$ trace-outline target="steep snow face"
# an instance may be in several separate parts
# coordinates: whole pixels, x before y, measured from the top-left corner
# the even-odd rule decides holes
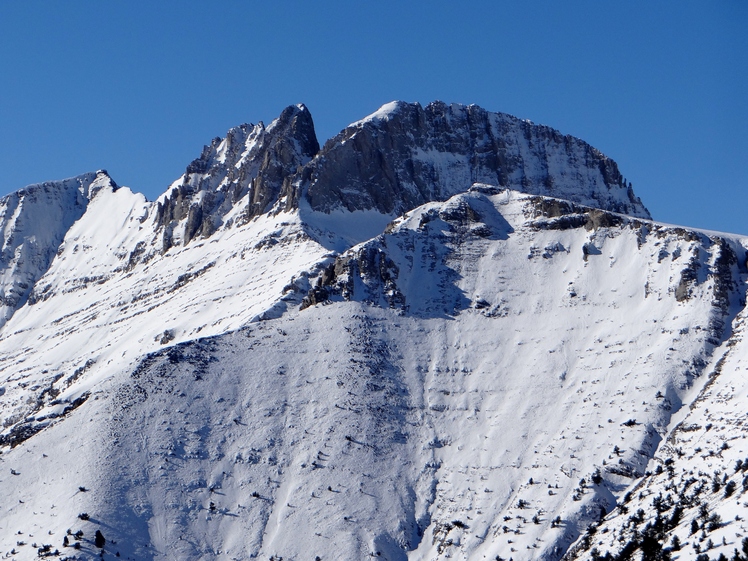
[[[392,102],[366,118],[351,125],[327,143],[302,176],[306,195],[313,209],[328,212],[337,208],[352,210],[376,209],[383,213],[401,214],[429,201],[444,200],[455,194],[465,191],[475,182],[483,182],[528,193],[557,197],[593,207],[650,219],[649,213],[624,180],[614,162],[586,143],[548,127],[536,125],[502,113],[491,113],[475,105],[467,106],[434,102],[423,108],[417,103]]]
[[[32,185],[0,199],[0,231],[2,235],[0,250],[0,328],[26,300],[35,283],[48,268],[65,234],[72,224],[81,217],[85,210],[90,196],[105,184],[115,185],[104,172],[86,174],[65,180]]]
[[[730,558],[737,561],[748,558],[748,523],[746,519],[748,480],[748,447],[746,417],[748,398],[748,379],[745,372],[748,355],[745,336],[746,314],[744,309],[735,323],[735,331],[708,376],[693,393],[690,406],[675,418],[674,426],[648,467],[647,475],[632,488],[618,507],[598,526],[593,528],[570,554],[569,558],[580,559],[620,558],[645,553],[651,558],[712,559]]]
[[[112,293],[146,294],[144,303],[130,297],[100,328],[106,334],[92,365],[78,373],[70,388],[87,389],[90,397],[57,418],[47,417],[47,428],[3,451],[0,493],[9,498],[0,517],[0,552],[15,550],[18,560],[37,556],[28,543],[61,548],[65,529],[82,530],[80,555],[97,556],[92,537],[98,528],[108,540],[105,550],[127,559],[215,558],[428,559],[558,559],[589,523],[598,520],[645,470],[673,418],[720,356],[745,289],[744,241],[658,225],[557,200],[478,185],[469,193],[420,207],[393,223],[385,233],[334,258],[301,236],[294,241],[290,215],[283,213],[215,234],[200,247],[195,242],[148,261],[148,277],[132,268],[129,284],[113,279],[75,294],[83,311]],[[35,374],[42,365],[29,347],[49,345],[48,362],[79,329],[59,310],[61,334],[52,342],[39,341],[44,331],[17,324]],[[275,319],[247,324],[293,268],[304,272],[287,292],[295,306],[276,297]],[[176,344],[133,364],[122,351],[161,346],[153,337],[176,322]],[[244,240],[271,239],[259,230],[279,231],[277,219],[290,222],[277,240],[246,248],[244,262],[220,255],[229,248],[239,254]],[[173,271],[201,271],[207,258],[222,260],[167,296],[157,289],[180,284]],[[3,403],[33,396],[29,379],[23,392],[14,380],[3,383]],[[219,337],[193,339],[233,325],[247,326]],[[279,280],[260,290],[257,277]],[[212,328],[231,309],[235,319]],[[61,257],[73,249],[67,238]]]

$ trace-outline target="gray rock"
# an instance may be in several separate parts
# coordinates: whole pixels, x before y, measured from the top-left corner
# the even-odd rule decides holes
[[[224,139],[216,138],[204,148],[201,156],[188,165],[186,171],[157,206],[157,226],[164,229],[164,250],[171,246],[173,229],[183,222],[185,244],[197,236],[208,237],[223,224],[223,217],[240,200],[248,194],[248,203],[243,219],[248,220],[269,210],[280,198],[283,187],[303,164],[307,163],[319,150],[311,116],[305,105],[287,107],[268,128],[262,123],[255,125],[245,124],[230,130]]]
[[[455,194],[469,190],[473,184],[480,183],[565,199],[584,205],[650,219],[650,214],[621,175],[615,162],[585,142],[545,126],[536,125],[502,113],[491,113],[475,105],[467,106],[434,102],[424,108],[416,103],[397,102],[386,106],[372,116],[349,126],[327,143],[317,157],[308,164],[297,179],[313,209],[326,212],[339,208],[352,210],[374,209],[387,214],[401,214],[426,202],[446,199]]]
[[[595,208],[650,219],[650,215],[619,172],[616,163],[585,142],[545,126],[536,125],[505,114],[489,112],[477,106],[449,105],[438,101],[425,106],[394,101],[364,120],[352,124],[326,143],[320,152],[310,112],[302,105],[287,107],[271,125],[243,125],[230,130],[225,139],[215,138],[159,202],[156,215],[158,227],[163,229],[162,239],[164,252],[179,238],[186,244],[196,237],[207,237],[224,224],[224,216],[242,199],[247,201],[240,223],[267,212],[297,209],[303,196],[313,210],[328,213],[334,210],[375,210],[386,215],[399,215],[430,201],[440,201],[471,189],[513,189],[532,194],[551,196]]]

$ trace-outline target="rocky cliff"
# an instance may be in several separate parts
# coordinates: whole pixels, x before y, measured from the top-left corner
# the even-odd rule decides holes
[[[469,188],[473,183],[485,183],[528,193],[561,198],[589,206],[650,219],[650,215],[620,173],[615,162],[581,140],[505,114],[489,112],[479,107],[435,102],[423,107],[416,103],[393,102],[384,106],[372,115],[344,129],[320,150],[310,113],[304,105],[288,107],[271,125],[241,125],[204,148],[203,152],[158,201],[157,225],[162,230],[163,248],[188,243],[196,237],[207,237],[227,222],[226,214],[237,204],[244,212],[234,219],[243,222],[268,211],[292,211],[301,205],[323,213],[371,210],[393,218],[426,202],[444,200]]]
[[[244,210],[239,219],[244,222],[266,212],[277,203],[282,191],[289,189],[288,184],[299,168],[310,161],[319,149],[311,116],[305,105],[289,106],[267,127],[262,123],[255,125],[242,125],[230,130],[225,138],[215,138],[203,151],[200,157],[192,162],[184,173],[158,201],[156,213],[158,227],[163,229],[163,249],[168,249],[176,241],[185,244],[197,236],[207,237],[224,224],[224,216],[240,201]]]
[[[467,106],[435,102],[423,107],[418,104],[395,102],[386,105],[367,118],[351,125],[326,143],[323,149],[302,173],[302,191],[313,209],[325,212],[338,208],[350,210],[375,209],[382,213],[399,215],[426,202],[444,200],[455,194],[466,191],[473,183],[484,183],[529,193],[556,197],[603,209],[650,219],[649,213],[624,180],[615,162],[581,140],[506,114],[489,112],[475,105]]]

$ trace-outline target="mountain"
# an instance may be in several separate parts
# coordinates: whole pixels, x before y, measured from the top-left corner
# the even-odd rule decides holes
[[[303,105],[288,107],[272,124],[243,125],[214,140],[155,203],[117,184],[104,172],[26,188],[0,201],[4,245],[1,272],[6,321],[0,328],[0,495],[0,554],[19,560],[41,557],[151,559],[550,559],[614,556],[626,545],[637,555],[650,548],[623,512],[639,500],[646,511],[638,528],[656,520],[644,491],[674,484],[662,475],[693,470],[695,434],[710,442],[704,466],[720,461],[720,475],[742,451],[740,362],[746,286],[746,244],[744,238],[657,224],[611,160],[578,138],[474,106],[394,103],[343,130],[320,148],[310,113]],[[719,488],[721,520],[739,513],[740,486],[726,493],[733,469]],[[659,529],[657,554],[693,558],[706,546],[669,552],[672,529]],[[708,530],[726,536],[726,555],[741,521]]]
[[[383,213],[401,214],[427,202],[446,199],[467,189],[474,183],[484,183],[534,194],[546,195],[643,218],[652,217],[624,180],[613,161],[579,139],[500,113],[490,113],[477,106],[447,105],[436,101],[423,108],[418,104],[395,102],[386,105],[372,115],[348,127],[328,142],[302,176],[301,188],[313,209],[326,212],[342,207],[352,211],[373,208]]]
[[[3,242],[0,254],[0,270],[2,274],[0,282],[0,327],[25,303],[31,289],[49,266],[67,231],[84,213],[89,199],[100,189],[107,185],[116,189],[116,184],[109,178],[105,171],[101,171],[58,182],[50,182],[29,186],[0,200],[0,223],[3,227]]]

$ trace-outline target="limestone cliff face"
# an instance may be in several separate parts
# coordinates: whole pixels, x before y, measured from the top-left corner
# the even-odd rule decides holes
[[[207,237],[228,221],[227,214],[239,204],[243,209],[239,220],[243,222],[270,211],[293,210],[306,203],[317,212],[372,210],[388,215],[399,215],[427,202],[445,200],[479,182],[533,194],[556,197],[595,208],[647,219],[651,216],[619,171],[615,162],[582,140],[502,113],[491,113],[477,106],[450,105],[436,101],[424,107],[417,103],[393,102],[364,119],[348,126],[320,149],[309,110],[303,105],[287,107],[271,125],[244,125],[231,129],[225,138],[215,138],[157,203],[157,225],[163,232],[163,248],[189,243],[195,237]]]
[[[158,202],[157,225],[164,228],[164,250],[174,244],[176,238],[185,243],[198,236],[208,237],[223,224],[225,214],[241,201],[245,204],[244,221],[268,211],[277,201],[285,181],[297,172],[298,168],[309,161],[319,150],[311,116],[305,105],[289,106],[267,127],[262,123],[255,125],[241,125],[230,130],[224,139],[216,138],[204,148],[202,154],[188,166],[185,172]]]
[[[425,106],[394,101],[367,118],[351,125],[327,143],[317,157],[306,166],[303,177],[306,196],[313,209],[328,212],[339,207],[349,210],[374,209],[387,214],[401,214],[426,202],[444,200],[469,188],[473,183],[486,183],[530,193],[561,198],[589,206],[649,219],[650,214],[623,179],[615,162],[585,142],[545,126],[536,125],[502,113],[491,113],[475,105],[467,106],[435,102]]]

